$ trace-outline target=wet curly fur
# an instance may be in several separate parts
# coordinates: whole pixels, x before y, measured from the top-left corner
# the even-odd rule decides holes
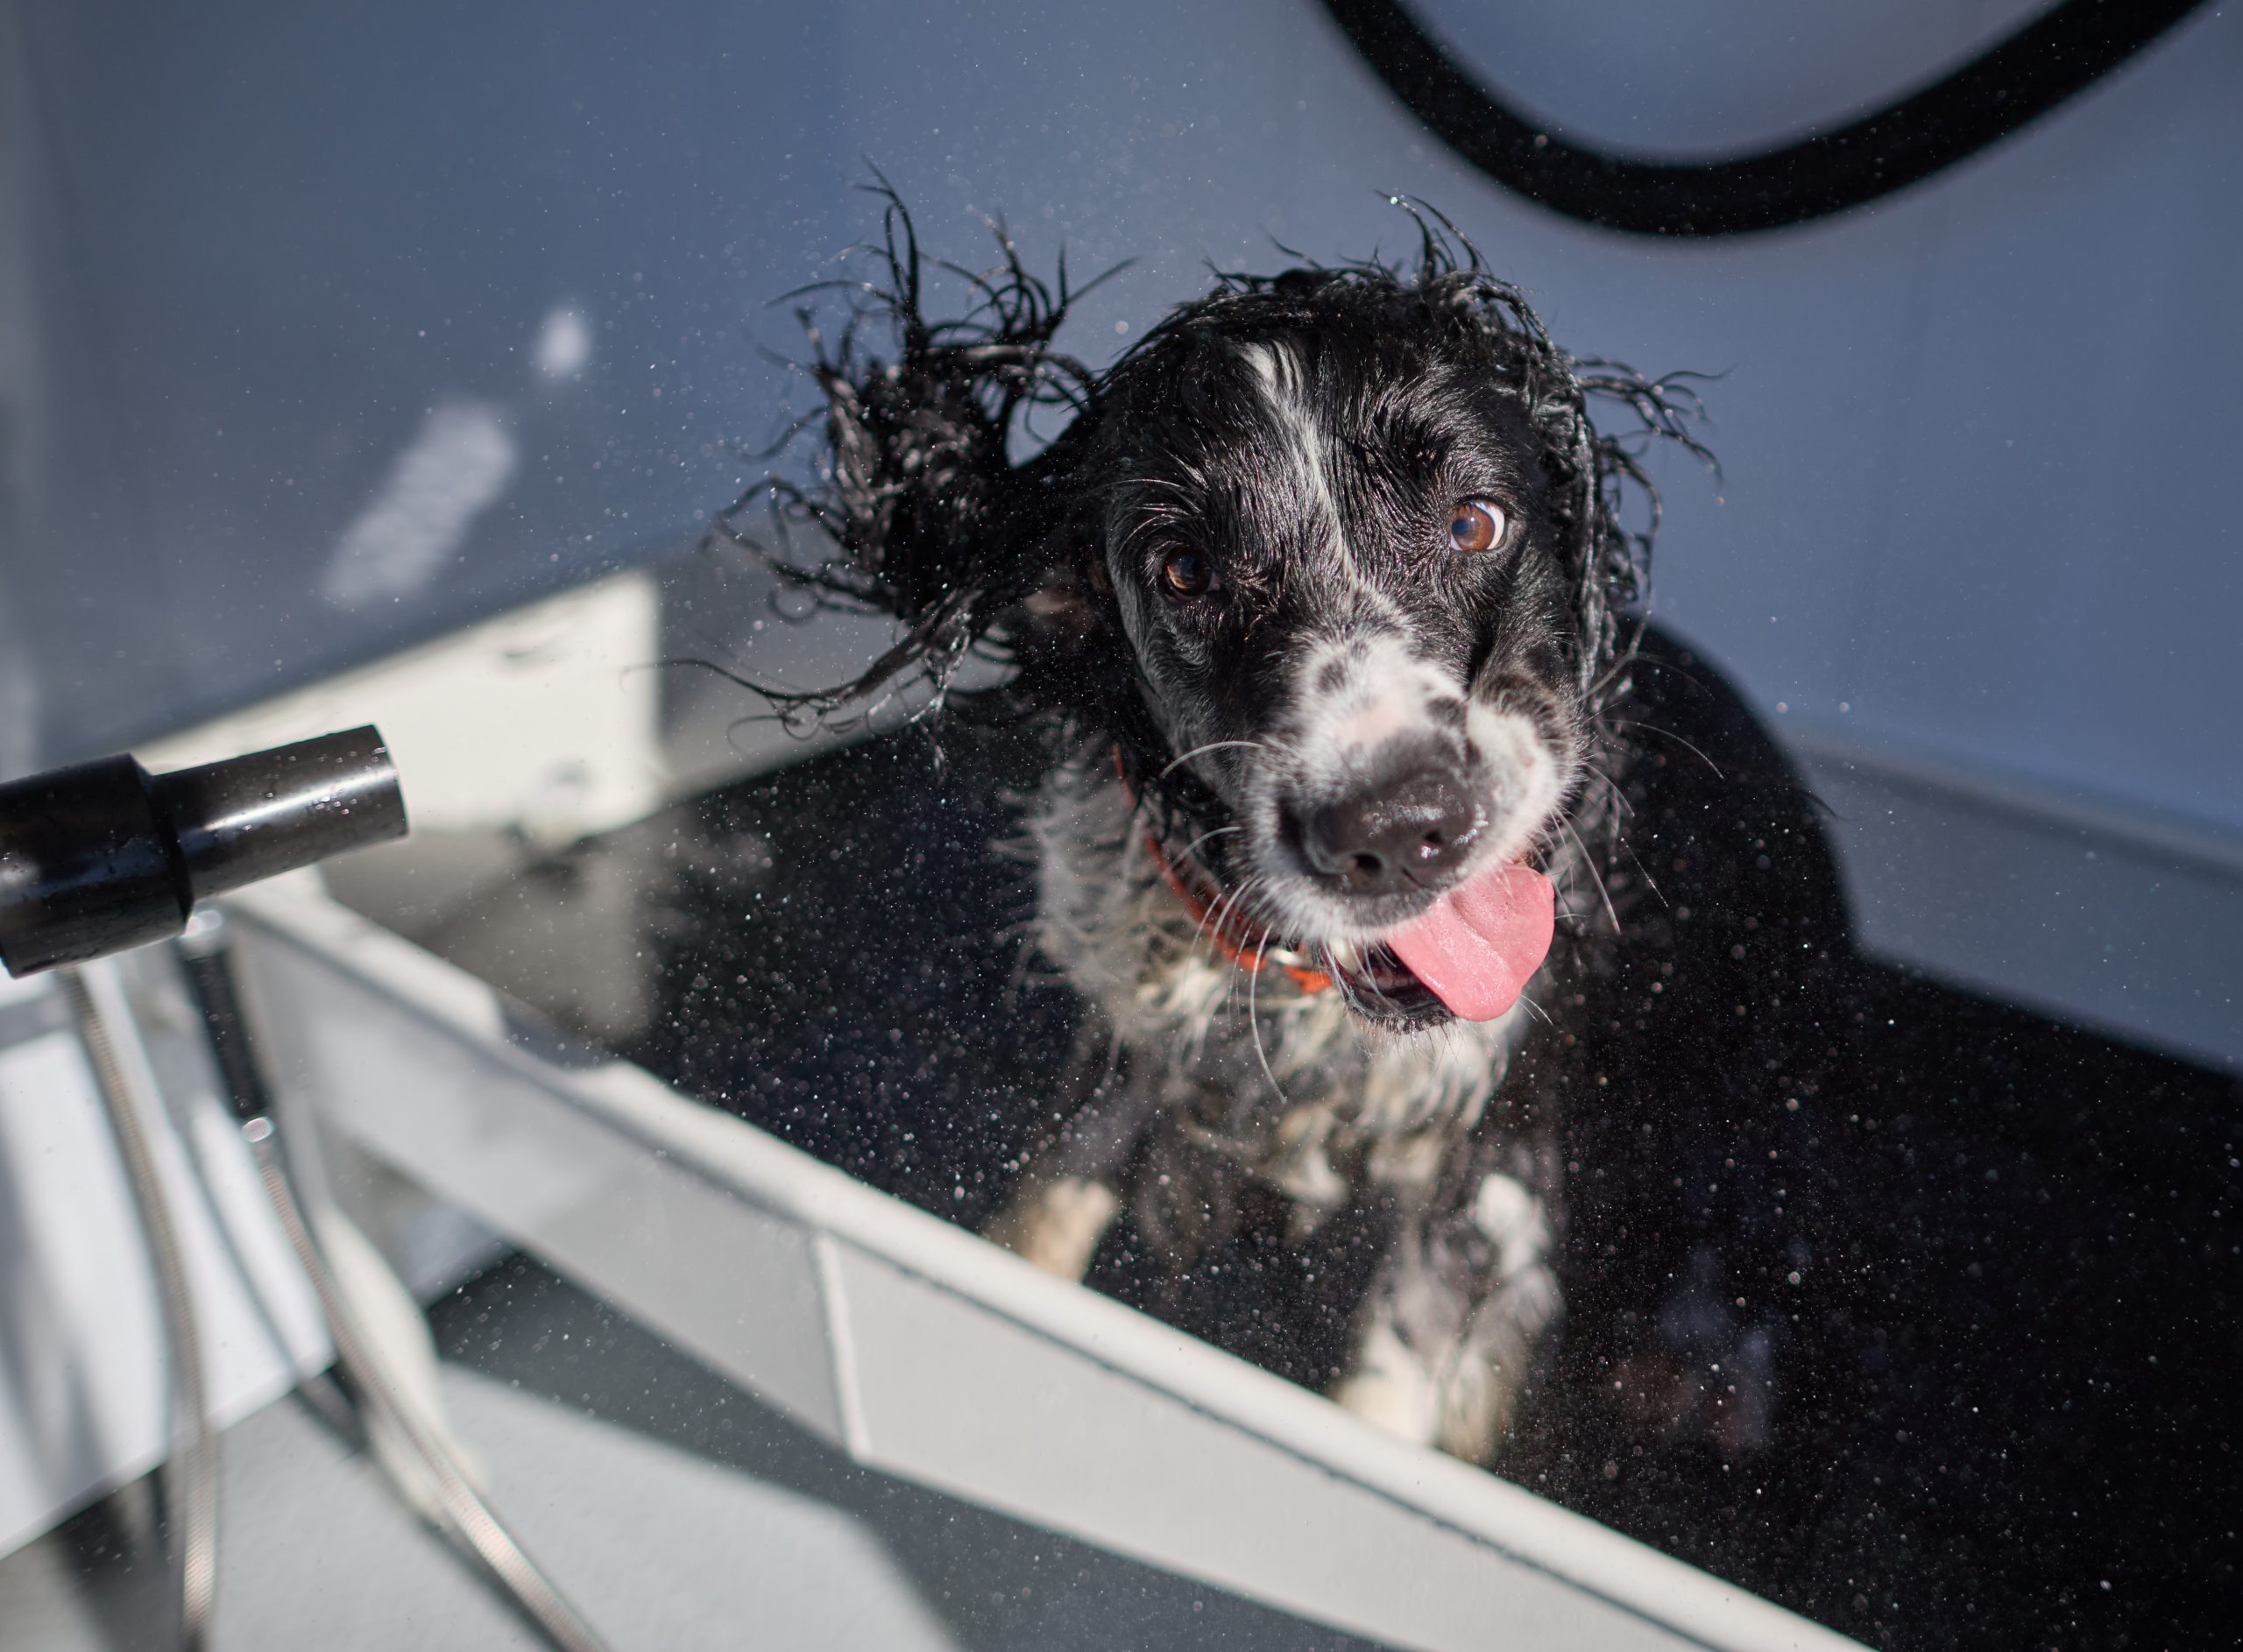
[[[1092,1010],[1054,1104],[1061,1126],[1037,1147],[992,1235],[1051,1271],[1079,1277],[1121,1208],[1179,1270],[1228,1233],[1254,1187],[1282,1192],[1298,1239],[1343,1209],[1371,1211],[1386,1237],[1334,1397],[1388,1429],[1475,1459],[1495,1450],[1559,1299],[1549,1254],[1564,1211],[1556,1123],[1574,978],[1619,920],[1605,893],[1635,623],[1657,507],[1638,455],[1651,439],[1697,446],[1688,387],[1560,351],[1526,303],[1445,219],[1414,203],[1418,258],[1219,277],[1101,372],[1054,348],[1075,293],[1035,278],[1000,229],[1001,265],[979,273],[924,258],[902,204],[888,192],[868,279],[807,288],[846,295],[838,336],[804,313],[821,406],[796,429],[823,437],[813,480],[767,479],[732,504],[714,531],[820,602],[892,617],[896,643],[855,680],[817,693],[763,690],[791,715],[830,722],[958,708],[1040,723],[1055,754],[1034,827],[1041,896],[1037,942]],[[1472,801],[1440,877],[1518,858],[1544,869],[1558,886],[1558,945],[1519,1006],[1488,1022],[1459,1021],[1401,971],[1380,940],[1440,886],[1383,872],[1336,877],[1300,823],[1433,784]],[[1501,555],[1447,559],[1421,549],[1461,500],[1503,499]],[[965,286],[964,315],[928,319],[929,273]],[[960,694],[957,674],[976,656],[1005,667],[1000,687]],[[1176,865],[1205,882],[1213,910],[1178,898]],[[1592,405],[1618,412],[1624,432],[1599,432]],[[1065,427],[1036,446],[1037,416]]]

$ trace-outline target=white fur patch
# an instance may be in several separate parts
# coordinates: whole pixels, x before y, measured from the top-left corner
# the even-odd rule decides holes
[[[1291,451],[1305,491],[1332,531],[1331,547],[1335,561],[1345,562],[1347,553],[1336,500],[1325,464],[1325,437],[1306,402],[1301,364],[1290,350],[1273,345],[1258,343],[1243,346],[1242,351],[1263,386],[1267,405]]]
[[[1508,1279],[1528,1267],[1539,1265],[1552,1246],[1553,1236],[1542,1201],[1515,1178],[1494,1172],[1483,1178],[1471,1207],[1472,1222],[1497,1247],[1501,1259],[1498,1276]]]
[[[1414,1444],[1432,1445],[1440,1435],[1443,1407],[1442,1386],[1433,1372],[1412,1352],[1389,1325],[1377,1323],[1369,1328],[1354,1352],[1354,1366],[1332,1390],[1331,1397],[1349,1412],[1388,1433]]]
[[[1266,393],[1274,399],[1283,393],[1283,369],[1280,364],[1279,353],[1273,345],[1254,342],[1242,345],[1240,352],[1263,386]]]
[[[1359,749],[1373,748],[1409,729],[1413,721],[1400,695],[1383,692],[1376,694],[1369,703],[1333,726],[1333,738],[1341,746]]]
[[[1415,655],[1398,636],[1382,633],[1351,640],[1328,640],[1306,650],[1292,674],[1298,731],[1291,741],[1302,768],[1312,776],[1337,775],[1376,748],[1414,730],[1438,733],[1430,709],[1438,701],[1461,699],[1463,688],[1439,668]]]
[[[1528,852],[1553,816],[1573,780],[1571,762],[1553,752],[1533,719],[1520,711],[1488,706],[1475,699],[1467,709],[1467,734],[1485,757],[1498,782],[1489,801],[1490,841],[1483,851],[1495,863],[1519,858]]]
[[[1555,1275],[1539,1256],[1549,1242],[1539,1201],[1509,1176],[1491,1175],[1482,1183],[1480,1198],[1500,1225],[1525,1225],[1516,1257],[1506,1245],[1495,1273],[1475,1279],[1442,1275],[1428,1264],[1425,1252],[1407,1244],[1390,1255],[1358,1324],[1349,1368],[1330,1392],[1336,1402],[1390,1432],[1474,1462],[1489,1459],[1511,1423],[1533,1352],[1559,1308]]]

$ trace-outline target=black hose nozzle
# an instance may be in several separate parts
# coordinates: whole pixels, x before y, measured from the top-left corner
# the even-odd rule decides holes
[[[377,729],[368,726],[153,777],[125,754],[0,784],[0,962],[14,978],[178,935],[197,900],[343,852],[403,837],[409,829],[396,772]]]

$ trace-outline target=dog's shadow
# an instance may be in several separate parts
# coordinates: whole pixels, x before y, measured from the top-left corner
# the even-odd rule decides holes
[[[2233,1253],[2204,1246],[2201,1225],[2242,1194],[2224,1135],[2236,1111],[2230,1082],[1951,992],[1860,959],[1848,941],[1842,886],[1818,807],[1732,688],[1682,646],[1653,634],[1627,719],[1641,725],[1615,884],[1626,934],[1585,983],[1590,1033],[1568,1059],[1567,1313],[1499,1468],[1538,1491],[1884,1646],[1933,1644],[1964,1621],[2006,1644],[2154,1621],[2169,1644],[2220,1620],[2221,1463],[2236,1432],[2218,1394],[2234,1350],[2205,1303],[2234,1298]],[[1049,751],[1035,736],[955,721],[852,747],[693,802],[633,830],[647,899],[640,936],[653,970],[652,1013],[622,1051],[670,1081],[892,1193],[971,1227],[991,1215],[1050,1113],[1078,1008],[1025,948],[1033,870],[1011,844]],[[1338,1218],[1301,1252],[1249,1232],[1178,1280],[1143,1253],[1125,1218],[1101,1248],[1089,1283],[1292,1380],[1320,1387],[1334,1372],[1373,1250],[1365,1223]],[[2128,1570],[2161,1582],[2154,1607],[2080,1583]],[[2200,1432],[2185,1451],[2167,1419],[2184,1415]]]

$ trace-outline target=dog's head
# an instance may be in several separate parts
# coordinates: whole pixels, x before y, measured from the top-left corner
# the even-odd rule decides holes
[[[1615,674],[1619,608],[1631,597],[1647,541],[1618,527],[1617,485],[1643,477],[1623,448],[1592,428],[1588,397],[1615,395],[1655,433],[1688,437],[1664,386],[1559,352],[1518,292],[1488,275],[1461,239],[1427,234],[1420,266],[1407,274],[1375,264],[1236,278],[1175,312],[1103,374],[1050,350],[1065,303],[1008,262],[983,285],[984,314],[945,329],[918,316],[916,253],[897,208],[882,300],[900,322],[896,364],[822,357],[833,469],[818,491],[772,491],[839,540],[844,555],[795,575],[895,612],[909,626],[902,651],[831,701],[860,698],[909,663],[943,667],[984,638],[1009,645],[1032,699],[1065,703],[1108,732],[1170,854],[1266,943],[1294,949],[1374,1020],[1416,1027],[1475,1012],[1475,947],[1534,921],[1520,874],[1560,842]],[[1006,457],[1015,412],[1041,399],[1070,402],[1074,420],[1041,455],[1020,466]]]
[[[1539,855],[1574,791],[1589,737],[1599,614],[1580,608],[1585,535],[1595,518],[1594,455],[1572,378],[1501,305],[1508,298],[1468,273],[1417,280],[1347,271],[1303,272],[1216,295],[1176,314],[1104,382],[1094,448],[1081,469],[1100,484],[1097,546],[1167,763],[1190,769],[1218,802],[1222,818],[1196,852],[1262,924],[1336,975],[1367,1013],[1410,1021],[1443,1018],[1444,1007],[1383,943],[1450,891]]]

